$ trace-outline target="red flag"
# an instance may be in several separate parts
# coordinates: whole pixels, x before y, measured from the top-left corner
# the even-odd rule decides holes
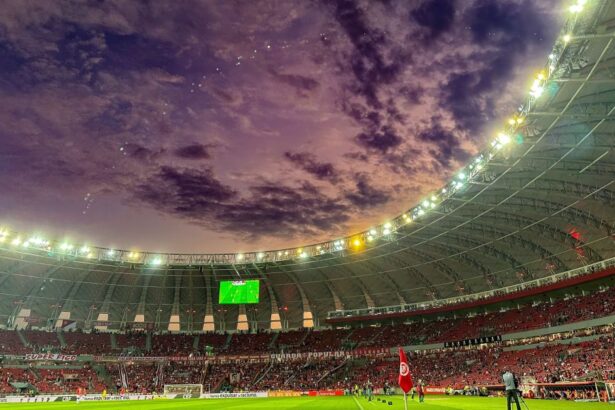
[[[406,393],[407,393],[411,390],[413,386],[413,382],[408,363],[404,350],[400,346],[399,350],[400,360],[400,366],[398,382],[401,389]]]

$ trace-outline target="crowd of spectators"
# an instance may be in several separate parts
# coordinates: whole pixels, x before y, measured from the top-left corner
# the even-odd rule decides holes
[[[17,354],[45,352],[59,352],[69,354],[84,354],[105,355],[127,353],[144,356],[181,356],[211,354],[241,355],[286,352],[331,351],[346,350],[359,347],[384,347],[439,343],[449,341],[458,341],[487,336],[493,336],[566,324],[615,314],[615,287],[598,292],[549,302],[527,304],[511,309],[463,317],[445,317],[425,319],[407,324],[395,324],[380,326],[370,326],[356,329],[294,330],[280,333],[275,340],[272,332],[226,334],[212,333],[201,334],[195,349],[195,335],[183,334],[151,334],[151,350],[147,350],[146,341],[147,335],[143,330],[114,334],[116,349],[112,348],[111,335],[106,333],[74,331],[61,333],[32,330],[21,331],[25,344],[15,331],[0,330],[0,353]]]
[[[159,335],[155,334],[152,337],[152,346],[149,355],[154,356],[187,356],[192,353],[194,353],[194,336],[183,334],[163,334]]]
[[[71,368],[49,369],[45,368],[32,370],[38,374],[38,379],[34,384],[39,393],[72,393],[76,392],[78,388],[91,392],[102,392],[105,387],[103,383],[99,380],[94,370],[87,366],[79,369]]]
[[[112,351],[111,344],[111,339],[109,334],[96,332],[86,333],[79,331],[72,332],[66,332],[62,334],[66,344],[62,349],[62,353],[69,354],[83,354],[83,353],[99,355],[108,353]]]
[[[216,391],[279,390],[344,389],[369,382],[376,387],[382,387],[385,383],[394,384],[398,373],[398,362],[395,356],[360,358],[343,357],[278,359],[259,361],[218,362],[214,360],[194,362],[168,362],[160,363],[126,362],[106,366],[111,386],[120,389],[127,383],[126,390],[132,392],[162,392],[165,384],[202,384],[206,390]],[[549,383],[585,380],[606,380],[615,375],[615,338],[612,331],[604,336],[596,335],[595,339],[569,345],[555,342],[521,350],[511,350],[502,345],[478,346],[443,349],[411,353],[409,357],[410,368],[415,380],[420,379],[429,386],[461,388],[467,386],[500,385],[502,369],[510,369],[525,383]],[[24,382],[33,385],[41,393],[58,393],[73,392],[78,388],[97,393],[108,386],[88,365],[82,368],[9,368],[0,368],[0,393],[16,392],[11,382]]]

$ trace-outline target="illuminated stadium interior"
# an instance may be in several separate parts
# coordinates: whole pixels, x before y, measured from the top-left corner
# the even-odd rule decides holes
[[[61,384],[65,392],[84,386],[96,393],[116,384],[134,392],[162,392],[164,384],[203,384],[205,390],[268,391],[344,390],[350,378],[354,384],[397,382],[397,346],[404,346],[415,353],[409,365],[416,380],[425,379],[433,389],[500,385],[500,374],[488,369],[509,366],[532,379],[531,383],[579,382],[579,397],[598,400],[611,394],[607,382],[615,380],[614,324],[615,320],[615,59],[615,2],[604,0],[573,1],[570,13],[543,68],[532,78],[525,102],[500,125],[487,146],[449,181],[403,212],[369,229],[319,243],[253,252],[177,254],[107,248],[0,228],[0,350],[1,395],[15,392],[10,380],[37,386],[38,392],[58,393],[54,379],[68,370],[12,368],[22,355],[44,353],[81,357],[89,365],[74,369],[75,381]],[[243,293],[232,286],[244,286],[248,280],[257,280],[260,292]],[[211,357],[210,361],[157,361],[161,357]],[[313,363],[300,354],[338,352]],[[254,356],[254,361],[224,362],[223,357]],[[242,376],[227,377],[240,365]],[[119,356],[133,358],[135,362],[116,361]],[[280,361],[269,361],[270,355],[280,355]],[[281,358],[294,352],[299,358]]]

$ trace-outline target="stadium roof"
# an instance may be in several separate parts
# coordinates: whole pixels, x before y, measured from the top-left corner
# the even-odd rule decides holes
[[[297,327],[312,314],[320,322],[330,310],[405,304],[480,292],[562,272],[615,256],[613,225],[615,221],[615,117],[615,1],[579,1],[584,9],[572,14],[546,63],[545,70],[538,73],[528,98],[501,135],[434,197],[374,230],[312,246],[243,255],[165,255],[53,244],[49,244],[15,234],[2,236],[0,260],[0,315],[12,323],[22,309],[31,309],[39,325],[52,324],[59,318],[96,321],[100,313],[108,313],[113,328],[133,321],[136,315],[144,315],[144,322],[163,324],[165,329],[171,315],[179,315],[181,330],[201,330],[204,316],[212,316],[215,328],[234,328],[239,313],[247,314],[248,320],[266,328],[272,313],[279,314],[285,326]],[[246,308],[217,305],[217,281],[240,278],[262,278],[261,304]]]

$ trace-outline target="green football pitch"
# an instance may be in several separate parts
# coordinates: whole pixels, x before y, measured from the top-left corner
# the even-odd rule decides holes
[[[51,409],[55,410],[74,409],[84,410],[115,409],[147,410],[158,409],[203,409],[207,410],[222,409],[234,409],[241,410],[250,409],[263,410],[267,409],[284,410],[296,409],[341,410],[372,410],[381,409],[400,410],[404,409],[403,400],[400,396],[386,398],[387,401],[392,401],[392,405],[375,400],[370,402],[363,398],[343,397],[262,398],[258,399],[215,399],[170,400],[160,399],[145,402],[141,401],[111,402],[90,402],[11,404],[0,404],[0,410],[7,409]],[[474,410],[506,410],[505,400],[501,398],[429,397],[421,405],[416,401],[408,400],[408,410],[447,410],[451,409]],[[614,407],[602,403],[577,403],[564,401],[526,400],[529,410],[602,409],[606,410]],[[523,405],[523,410],[528,409]]]

